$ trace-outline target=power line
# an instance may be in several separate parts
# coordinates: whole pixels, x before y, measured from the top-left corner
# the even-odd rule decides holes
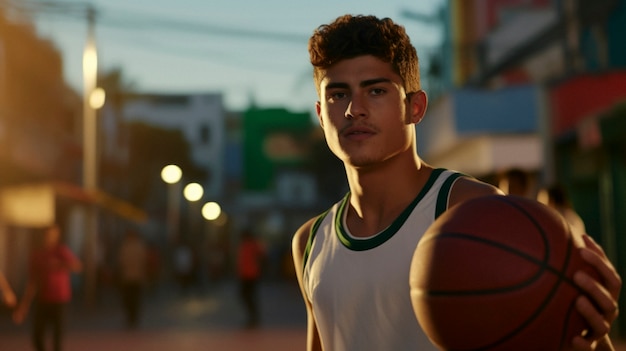
[[[20,0],[3,0],[2,5],[6,4],[16,10],[33,15],[51,15],[69,18],[76,20],[84,20],[86,12],[90,8],[94,9],[97,15],[98,25],[133,30],[168,30],[203,35],[223,36],[237,38],[301,44],[308,42],[308,36],[293,33],[268,31],[216,25],[182,20],[150,14],[127,11],[118,11],[114,13],[106,10],[96,9],[93,5],[83,2]]]

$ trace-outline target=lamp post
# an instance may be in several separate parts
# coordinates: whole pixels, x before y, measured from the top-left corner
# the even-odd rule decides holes
[[[97,70],[98,64],[94,31],[95,23],[95,10],[90,6],[87,10],[88,26],[87,40],[83,55],[83,80],[84,86],[83,99],[83,187],[88,194],[94,194],[97,189],[97,132],[96,109],[102,106],[96,102],[104,102],[103,98],[99,101],[92,102],[92,96],[96,90],[97,82]],[[94,204],[90,204],[87,208],[85,220],[85,240],[84,244],[85,276],[85,298],[88,305],[94,304],[97,279],[96,254],[97,248],[98,226],[97,210]]]
[[[217,202],[208,202],[203,205],[201,212],[203,217],[206,221],[206,232],[210,242],[216,241],[216,234],[217,236],[215,225],[220,226],[222,221],[220,221],[226,217],[222,212],[221,207]]]
[[[233,243],[227,241],[233,241],[230,236],[225,238],[222,234],[221,228],[226,222],[226,215],[222,210],[220,205],[216,202],[206,202],[202,208],[202,215],[205,220],[205,233],[203,242],[203,246],[208,250],[209,265],[213,274],[221,274],[223,271],[228,258],[228,251],[227,247],[232,247]]]
[[[167,224],[168,238],[170,242],[175,243],[178,241],[178,232],[180,219],[180,181],[182,177],[182,170],[176,165],[171,164],[164,167],[161,172],[161,176],[163,181],[168,184],[168,188],[167,203],[168,201]]]
[[[184,197],[189,201],[188,208],[188,227],[189,232],[192,232],[195,226],[195,219],[198,214],[197,202],[201,199],[204,193],[203,187],[198,183],[190,183],[185,186],[183,191]],[[188,235],[193,235],[192,233]]]

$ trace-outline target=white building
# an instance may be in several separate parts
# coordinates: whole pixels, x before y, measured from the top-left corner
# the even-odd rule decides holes
[[[210,176],[208,183],[203,185],[206,196],[212,198],[221,198],[224,182],[222,169],[225,141],[224,124],[225,116],[222,95],[218,93],[200,93],[196,94],[148,94],[137,96],[125,103],[123,115],[127,122],[141,121],[164,128],[181,130],[190,145],[191,157],[198,166],[204,168]]]

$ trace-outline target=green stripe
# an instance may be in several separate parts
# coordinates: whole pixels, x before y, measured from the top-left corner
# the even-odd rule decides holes
[[[445,212],[448,207],[448,203],[449,195],[451,188],[456,179],[460,177],[465,175],[461,173],[454,173],[447,178],[442,185],[439,191],[436,204],[435,215],[435,219]]]
[[[402,226],[420,201],[432,187],[439,175],[443,173],[444,169],[438,168],[433,170],[426,183],[418,195],[389,227],[379,234],[371,238],[363,239],[356,239],[351,237],[347,234],[347,230],[343,227],[342,218],[349,202],[350,194],[345,197],[340,205],[335,218],[335,226],[338,237],[346,248],[356,251],[362,251],[372,249],[382,244],[391,238]]]
[[[323,220],[326,216],[330,210],[330,208],[323,213],[319,215],[313,224],[310,231],[309,237],[307,241],[307,245],[306,245],[304,254],[303,255],[303,260],[302,269],[304,272],[304,270],[306,266],[312,245],[313,240],[317,232],[317,231]]]

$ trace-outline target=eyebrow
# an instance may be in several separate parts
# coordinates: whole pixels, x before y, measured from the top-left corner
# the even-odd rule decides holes
[[[391,81],[390,79],[386,78],[373,78],[375,79],[371,79],[365,80],[359,83],[360,88],[361,87],[365,87],[381,83],[390,83]],[[326,89],[345,89],[349,88],[349,84],[342,82],[337,82],[333,83],[329,83],[326,87]]]

